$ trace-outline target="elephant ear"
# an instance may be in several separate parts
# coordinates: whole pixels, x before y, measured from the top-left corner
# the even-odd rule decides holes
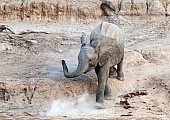
[[[105,61],[107,61],[109,57],[107,53],[107,51],[108,51],[106,46],[101,45],[101,40],[99,39],[95,39],[97,40],[91,40],[90,45],[91,43],[91,45],[94,49],[97,54],[98,52],[98,62],[100,66],[105,65],[103,64],[107,62]]]
[[[98,52],[98,58],[99,62],[98,60],[100,66],[104,65],[109,58],[110,54],[109,56],[109,52],[108,48],[109,50],[108,46],[109,48],[108,44],[107,46],[101,43],[104,42],[99,39],[96,40],[92,40],[90,44],[91,44],[91,45],[94,49],[97,54]]]
[[[109,59],[111,55],[109,52],[110,50],[107,48],[103,48],[102,46],[100,47],[99,48],[99,65],[101,66],[105,64]]]
[[[110,41],[100,41],[100,45],[98,47],[99,63],[100,67],[101,66],[105,64],[106,62],[107,64],[107,61],[111,59],[112,57],[112,59],[115,58],[116,59],[115,53],[119,52],[117,50],[118,46],[117,46],[111,41],[115,41],[113,39]]]
[[[81,39],[81,42],[82,46],[86,45],[87,43],[87,41],[84,33],[82,33],[82,35],[80,39]]]

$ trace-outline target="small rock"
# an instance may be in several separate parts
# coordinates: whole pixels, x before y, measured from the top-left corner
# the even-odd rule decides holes
[[[0,43],[0,52],[8,50],[12,50],[12,46],[6,43]]]
[[[34,40],[27,40],[30,42],[34,44],[38,44],[38,41]]]
[[[60,49],[58,51],[61,53],[64,51]]]

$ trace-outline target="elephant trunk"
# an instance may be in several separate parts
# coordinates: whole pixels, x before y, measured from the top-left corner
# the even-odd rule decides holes
[[[77,69],[71,73],[68,72],[68,69],[66,64],[64,60],[62,60],[62,64],[63,68],[64,76],[68,78],[73,78],[78,76],[84,73],[87,69],[86,65],[80,62],[79,63]]]

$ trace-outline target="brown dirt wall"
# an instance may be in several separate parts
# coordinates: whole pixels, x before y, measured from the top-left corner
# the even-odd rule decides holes
[[[125,16],[135,16],[144,15],[169,16],[170,14],[170,1],[168,0],[99,0],[54,0],[35,0],[0,0],[0,19],[3,20],[5,19],[10,20],[58,20],[62,21],[65,20],[69,20],[71,21],[83,19],[100,19],[103,15],[109,16],[109,15],[113,14],[117,14]],[[107,11],[107,15],[105,13],[105,11]]]

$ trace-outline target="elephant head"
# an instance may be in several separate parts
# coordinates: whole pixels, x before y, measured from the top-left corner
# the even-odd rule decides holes
[[[81,43],[82,45],[78,56],[78,60],[79,62],[76,70],[71,73],[68,72],[68,69],[66,64],[64,60],[62,60],[62,63],[64,75],[65,77],[70,78],[76,77],[90,71],[96,67],[98,62],[98,55],[93,46],[90,45],[92,44],[87,44],[87,42],[84,33],[81,37]]]
[[[107,62],[109,65],[109,67],[116,65],[122,60],[124,52],[124,48],[121,31],[119,27],[115,25],[110,23],[104,22],[96,27],[91,31],[90,38],[90,43],[87,43],[84,33],[81,37],[81,44],[82,44],[79,55],[78,56],[78,60],[79,62],[77,68],[74,72],[70,73],[69,74],[67,66],[64,60],[62,60],[63,71],[65,76],[66,77],[71,78],[76,77],[89,71],[95,68],[97,65],[102,66],[106,64]]]

